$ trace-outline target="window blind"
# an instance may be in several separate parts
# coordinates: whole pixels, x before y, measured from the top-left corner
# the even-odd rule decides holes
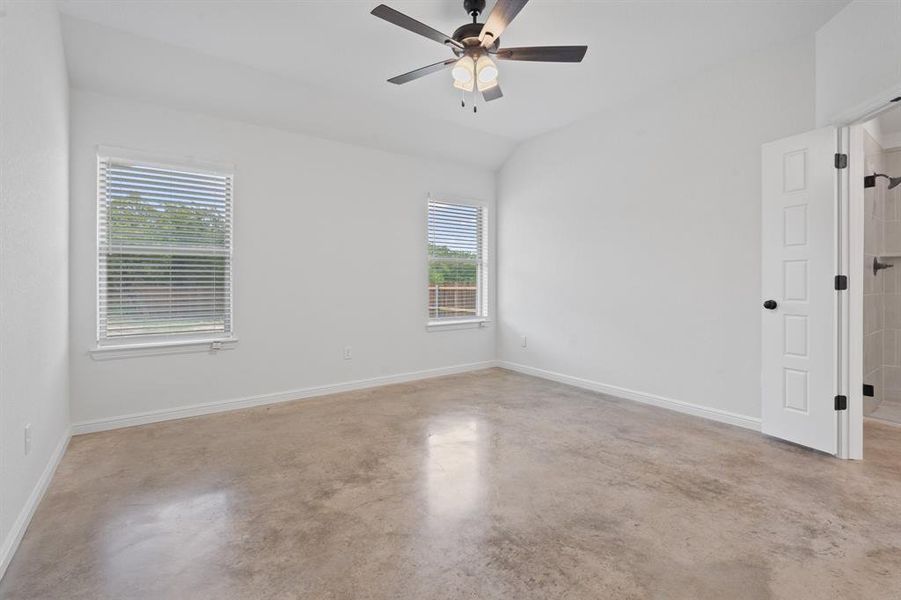
[[[98,175],[98,342],[146,342],[176,338],[219,339],[232,335],[232,176],[101,157]]]
[[[487,268],[485,210],[482,206],[429,200],[428,206],[429,319],[433,321],[444,320],[482,318],[487,317]]]

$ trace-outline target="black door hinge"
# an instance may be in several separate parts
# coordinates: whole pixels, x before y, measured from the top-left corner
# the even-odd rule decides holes
[[[842,169],[847,168],[848,164],[848,155],[843,153],[836,153],[834,156],[834,164],[836,169]]]
[[[834,282],[834,289],[838,291],[844,290],[848,290],[848,280],[846,275],[836,275]]]
[[[835,398],[835,411],[847,410],[847,396],[841,395],[836,395]]]
[[[871,384],[863,384],[863,396],[868,397],[874,397],[875,393],[874,392],[874,386]]]

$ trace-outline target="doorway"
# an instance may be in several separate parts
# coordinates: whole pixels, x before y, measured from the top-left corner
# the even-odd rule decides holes
[[[762,395],[761,428],[765,434],[848,459],[863,459],[864,419],[901,425],[901,178],[901,97],[897,93],[842,127],[827,127],[763,145],[762,236]]]
[[[863,269],[862,360],[863,418],[901,426],[901,105],[896,105],[862,124],[863,159],[864,179],[850,184],[863,187]],[[868,440],[864,427],[864,446]]]

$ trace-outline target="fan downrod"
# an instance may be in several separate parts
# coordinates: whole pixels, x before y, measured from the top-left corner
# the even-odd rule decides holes
[[[486,0],[465,0],[463,2],[465,11],[475,20],[484,10],[486,5]]]

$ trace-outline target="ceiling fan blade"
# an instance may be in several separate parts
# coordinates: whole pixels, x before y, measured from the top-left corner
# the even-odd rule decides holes
[[[501,98],[503,94],[499,84],[493,86],[481,92],[485,101],[488,102]]]
[[[459,59],[453,58],[426,66],[389,79],[388,81],[395,84],[403,84],[414,80],[435,72],[443,70],[451,66]]]
[[[402,13],[382,4],[372,10],[371,14],[398,26],[425,37],[436,41],[442,44],[462,49],[463,45],[450,37]]]
[[[479,37],[483,47],[489,47],[498,39],[505,29],[526,4],[529,0],[497,0],[483,27]]]
[[[537,46],[535,47],[505,48],[498,50],[495,56],[497,59],[504,60],[533,61],[544,62],[581,62],[587,50],[587,46]]]

